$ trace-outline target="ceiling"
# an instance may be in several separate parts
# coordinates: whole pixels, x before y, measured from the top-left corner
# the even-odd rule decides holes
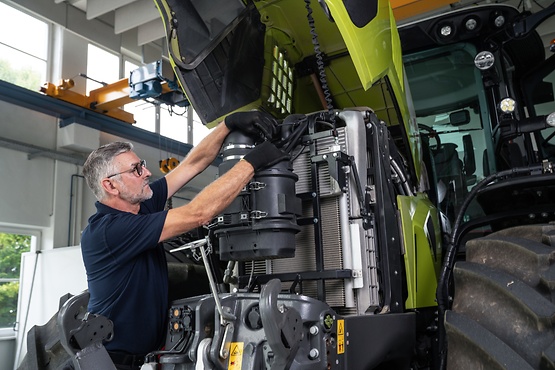
[[[91,20],[99,18],[104,22],[108,22],[113,26],[115,34],[121,34],[128,31],[135,30],[137,34],[137,42],[139,46],[161,39],[165,36],[161,18],[153,0],[50,0],[57,4],[65,3],[74,7],[86,13],[86,19]]]
[[[164,31],[161,19],[153,0],[50,0],[57,4],[63,3],[74,7],[85,13],[87,20],[99,19],[112,24],[115,34],[121,34],[128,31],[135,31],[137,35],[137,44],[141,46],[164,38]],[[460,8],[493,1],[489,0],[461,0],[457,1],[449,0],[391,0],[392,7],[399,23],[403,23],[436,13],[455,8]],[[534,12],[552,4],[554,0],[501,0],[496,2],[512,5],[521,10],[525,9]],[[551,34],[555,27],[545,26],[545,38],[550,40],[555,33]],[[555,20],[550,23],[555,24]]]

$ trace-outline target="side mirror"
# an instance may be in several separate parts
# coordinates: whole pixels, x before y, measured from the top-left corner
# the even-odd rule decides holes
[[[470,122],[470,114],[468,110],[462,110],[454,112],[453,112],[449,114],[449,118],[451,126],[459,126],[467,124]]]

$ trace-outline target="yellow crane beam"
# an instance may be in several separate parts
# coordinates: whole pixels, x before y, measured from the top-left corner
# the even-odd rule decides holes
[[[74,87],[74,81],[70,79],[60,81],[58,85],[48,82],[43,85],[40,89],[41,92],[52,97],[104,114],[131,124],[135,123],[134,117],[132,113],[127,112],[120,107],[134,101],[129,95],[129,86],[128,79],[123,79],[115,83],[104,86],[98,89],[92,90],[88,96],[75,92],[70,89]]]

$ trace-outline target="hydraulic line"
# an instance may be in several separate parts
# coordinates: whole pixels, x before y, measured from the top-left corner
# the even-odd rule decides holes
[[[454,266],[459,247],[458,235],[465,213],[471,202],[476,196],[479,191],[494,182],[506,177],[511,177],[529,174],[536,171],[545,172],[545,163],[528,167],[520,167],[502,171],[490,175],[483,179],[473,188],[465,199],[458,213],[454,223],[450,240],[446,248],[446,254],[439,280],[438,282],[437,295],[439,322],[439,326],[440,370],[446,369],[446,363],[447,357],[445,331],[443,324],[443,319],[445,315],[445,311],[449,308],[449,284]]]
[[[403,172],[399,164],[390,156],[390,162],[392,170],[398,177],[403,190],[403,195],[412,196],[413,196],[413,193],[408,182],[406,177]]]

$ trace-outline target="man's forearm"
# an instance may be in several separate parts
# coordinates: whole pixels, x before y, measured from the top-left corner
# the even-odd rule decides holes
[[[178,167],[166,175],[168,187],[168,197],[170,197],[183,186],[205,169],[213,162],[219,152],[223,142],[229,131],[225,124],[221,123],[206,137],[196,146],[190,151],[186,158],[182,161]]]
[[[196,146],[192,149],[184,160],[184,165],[195,167],[199,172],[203,171],[206,167],[212,163],[218,154],[225,139],[230,131],[222,122],[217,126]]]
[[[231,204],[231,203],[248,183],[254,174],[253,166],[245,161],[241,161],[219,178],[210,184],[204,189],[191,201],[190,205],[194,208],[199,209],[198,213],[203,215],[200,219],[200,224],[206,224]]]
[[[250,180],[254,174],[254,169],[252,165],[246,161],[240,161],[226,173],[203,189],[191,202],[183,206],[169,210],[160,239],[162,241],[198,227],[207,224],[216,216],[228,207]]]

